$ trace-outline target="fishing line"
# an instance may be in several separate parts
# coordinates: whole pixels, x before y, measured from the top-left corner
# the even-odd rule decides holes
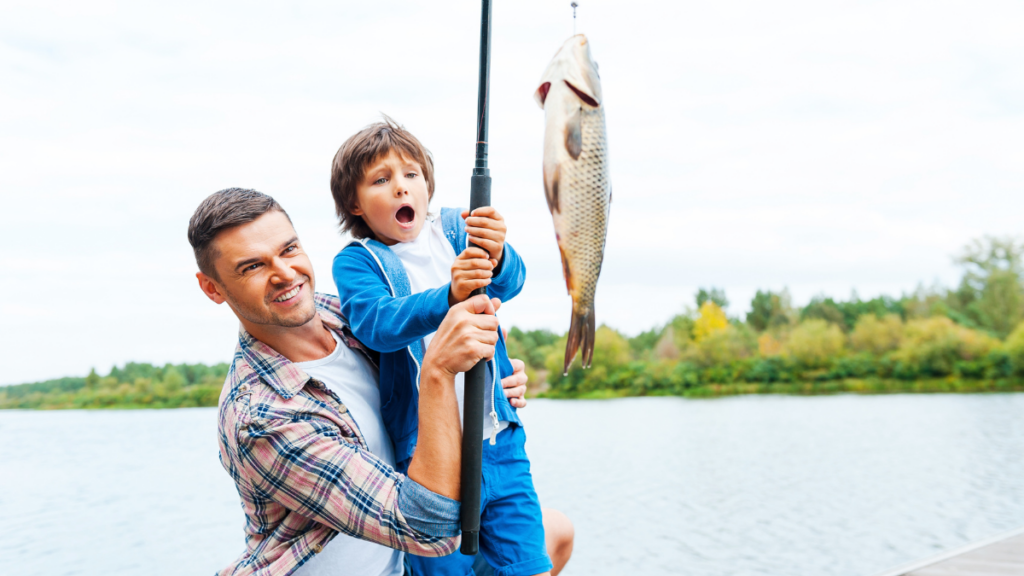
[[[576,8],[578,7],[578,3],[574,1],[570,4],[573,10],[573,34],[575,37],[576,33]]]

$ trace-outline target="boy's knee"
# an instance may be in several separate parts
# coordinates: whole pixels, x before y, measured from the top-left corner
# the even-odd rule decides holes
[[[557,575],[568,561],[572,553],[574,540],[574,527],[570,519],[560,511],[548,508],[542,508],[545,536],[548,553],[553,565],[551,575]]]

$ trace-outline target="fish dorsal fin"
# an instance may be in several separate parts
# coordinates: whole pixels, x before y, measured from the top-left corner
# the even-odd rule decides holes
[[[565,142],[566,148],[573,160],[578,160],[582,151],[582,145],[581,122],[582,119],[581,108],[578,108],[567,118]]]

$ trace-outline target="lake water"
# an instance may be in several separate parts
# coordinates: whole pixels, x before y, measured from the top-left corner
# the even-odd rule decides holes
[[[526,424],[536,484],[543,505],[563,509],[576,524],[576,548],[564,575],[802,575],[868,576],[886,568],[1024,525],[1024,394],[791,397],[771,396],[716,399],[643,398],[606,401],[533,401],[521,414]],[[214,408],[158,411],[0,412],[0,575],[157,575],[212,574],[242,551],[242,514],[234,487],[217,460]]]

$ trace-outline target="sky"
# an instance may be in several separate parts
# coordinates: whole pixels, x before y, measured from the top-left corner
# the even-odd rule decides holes
[[[9,250],[0,255],[0,385],[106,370],[126,362],[228,362],[237,340],[237,321],[226,306],[215,306],[198,290],[186,222],[202,198],[224,187],[247,186],[272,195],[286,208],[313,261],[319,291],[335,293],[329,263],[347,241],[338,234],[328,182],[331,158],[346,137],[387,113],[416,134],[436,159],[435,208],[467,205],[474,149],[480,6],[479,2],[60,2],[3,0],[0,46],[0,239]],[[899,295],[921,284],[951,286],[960,278],[952,258],[967,241],[985,235],[1020,235],[1024,202],[1024,3],[1007,1],[812,1],[622,2],[583,0],[578,10],[577,31],[587,34],[602,74],[614,195],[604,265],[595,305],[598,320],[631,335],[659,325],[692,305],[698,287],[724,287],[734,316],[743,316],[756,289],[789,290],[796,305],[816,296]],[[493,10],[490,145],[494,204],[507,219],[509,241],[522,255],[529,271],[525,290],[501,310],[503,325],[566,331],[571,313],[541,179],[543,114],[531,97],[549,60],[574,30],[569,1],[495,1]]]

